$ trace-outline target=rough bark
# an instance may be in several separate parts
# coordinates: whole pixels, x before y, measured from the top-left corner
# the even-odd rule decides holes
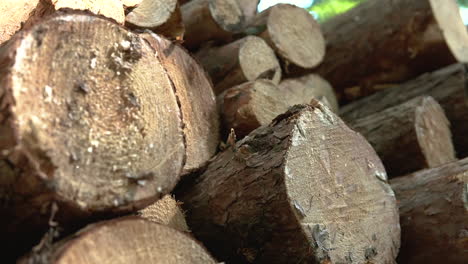
[[[400,104],[417,96],[426,95],[432,96],[443,108],[447,117],[451,124],[451,128],[453,136],[453,141],[459,158],[468,156],[468,125],[468,101],[467,97],[468,89],[466,83],[466,69],[464,64],[455,64],[431,73],[424,74],[416,79],[395,87],[389,88],[350,104],[346,105],[341,108],[341,116],[344,120],[349,122],[383,110],[390,107]]]
[[[288,101],[288,105],[302,104],[306,104],[310,102],[312,97],[320,101],[329,107],[333,112],[338,113],[338,104],[336,96],[334,91],[330,84],[325,80],[318,75],[314,74],[309,74],[302,77],[296,78],[286,79],[281,82],[279,86],[284,92],[288,96],[284,96],[284,99]]]
[[[288,109],[287,101],[282,99],[288,96],[272,82],[268,80],[260,79],[259,80],[245,83],[227,90],[219,96],[218,102],[225,131],[228,131],[233,128],[237,137],[242,138],[258,127],[269,124],[274,118]]]
[[[465,264],[468,258],[468,158],[436,168],[420,171],[406,176],[393,179],[390,182],[399,202],[401,227],[402,231],[402,244],[400,254],[398,258],[398,263],[431,264],[442,263]]]
[[[205,164],[215,153],[219,142],[219,119],[216,102],[211,83],[202,68],[182,47],[154,34],[144,34],[143,36],[156,51],[174,87],[181,113],[183,125],[184,137],[186,148],[186,159],[182,174],[186,174],[191,171],[199,168]]]
[[[276,52],[282,60],[284,64],[286,72],[288,72],[290,64],[305,68],[312,68],[318,65],[322,61],[325,54],[325,42],[320,27],[311,14],[302,8],[293,5],[285,4],[278,4],[258,14],[253,20],[251,24],[245,31],[246,34],[253,34],[262,37]]]
[[[231,40],[234,33],[237,33],[241,31],[245,23],[245,19],[240,6],[237,0],[193,0],[181,6],[182,16],[185,28],[185,37],[184,46],[190,49],[196,49],[205,42],[211,40],[219,42],[227,42]]]
[[[196,263],[217,263],[199,243],[183,233],[166,226],[137,217],[125,217],[101,222],[90,225],[64,240],[43,249],[37,249],[28,256],[21,259],[18,264],[37,263],[47,263],[54,264],[77,263],[87,264],[104,263],[120,264],[137,263],[185,263],[189,264]]]
[[[314,105],[298,106],[279,116],[269,125],[258,129],[232,147],[217,155],[192,183],[180,188],[178,197],[187,211],[187,220],[192,231],[220,260],[228,260],[234,263],[393,263],[399,247],[399,228],[397,207],[394,195],[386,181],[386,173],[378,157],[364,138],[350,129],[326,107],[313,100]]]
[[[249,36],[236,41],[221,47],[208,48],[200,50],[197,54],[197,58],[211,77],[215,87],[215,93],[219,94],[225,90],[232,87],[249,81],[253,81],[260,78],[272,80],[277,85],[281,78],[281,68],[273,50],[259,37]]]
[[[22,32],[0,49],[0,161],[2,165],[0,173],[0,202],[2,213],[0,220],[0,230],[8,232],[0,237],[11,246],[25,235],[32,240],[35,234],[47,226],[50,205],[57,202],[59,209],[56,219],[60,224],[75,223],[96,214],[129,212],[147,205],[171,190],[178,180],[185,158],[185,149],[180,112],[171,82],[153,49],[139,37],[108,20],[75,11],[56,15],[35,26],[29,31]]]
[[[443,110],[437,102],[430,96],[421,96],[401,104],[354,121],[349,123],[350,126],[365,137],[373,147],[381,159],[389,176],[399,176],[426,168],[436,167],[449,162],[456,160],[450,130],[450,124],[445,115]]]
[[[186,232],[190,232],[186,222],[184,213],[179,204],[171,195],[165,195],[165,196],[151,205],[142,210],[138,212],[139,216],[150,221],[166,225],[179,231]]]
[[[459,13],[458,7],[455,0],[425,0],[421,1],[403,0],[389,1],[383,0],[366,1],[355,8],[322,24],[322,30],[327,41],[326,57],[316,72],[328,80],[341,96],[346,88],[360,86],[359,96],[363,96],[373,92],[373,87],[377,84],[398,83],[413,78],[422,73],[434,70],[458,61],[463,62],[468,62],[468,35]]]
[[[185,31],[180,10],[178,0],[143,0],[139,5],[128,13],[125,18],[126,23],[130,28],[147,29],[154,31],[154,32],[168,37],[172,39],[182,40]]]
[[[29,18],[30,14],[34,9],[39,2],[39,0],[2,0],[0,3],[0,14],[2,14],[0,17],[0,44],[8,40],[16,32],[20,29],[22,24]]]

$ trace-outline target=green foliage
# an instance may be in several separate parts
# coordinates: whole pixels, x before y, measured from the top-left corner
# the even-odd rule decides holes
[[[457,3],[461,6],[465,8],[468,8],[468,0],[457,0]]]
[[[312,6],[307,9],[314,13],[318,16],[318,21],[323,22],[332,17],[345,12],[354,7],[361,2],[366,0],[316,0]]]

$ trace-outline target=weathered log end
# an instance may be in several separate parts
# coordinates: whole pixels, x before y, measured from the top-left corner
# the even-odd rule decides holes
[[[375,149],[384,164],[389,176],[393,177],[402,175],[413,172],[417,170],[438,166],[455,160],[455,154],[451,137],[450,125],[440,105],[431,96],[420,96],[403,103],[357,120],[350,122],[350,126],[364,136]]]
[[[233,87],[227,90],[219,97],[221,113],[224,123],[226,129],[234,128],[236,135],[240,138],[245,136],[253,130],[263,125],[269,124],[278,114],[285,112],[288,108],[286,101],[280,99],[283,95],[280,89],[272,82],[268,80],[261,79],[246,83]]]
[[[170,41],[155,34],[141,34],[155,50],[172,83],[180,110],[183,125],[184,139],[186,147],[186,157],[183,169],[182,174],[186,174],[201,167],[215,154],[219,141],[219,117],[216,104],[216,99],[213,92],[212,84],[203,69],[191,56],[184,48]]]
[[[462,18],[459,14],[459,7],[456,1],[451,0],[449,1],[445,1],[429,0],[433,11],[435,19],[437,22],[440,32],[445,40],[447,45],[458,62],[467,63],[468,61],[468,33],[465,25]]]
[[[245,18],[242,10],[237,0],[193,0],[181,6],[182,19],[185,27],[185,38],[184,45],[190,49],[196,49],[205,42],[211,40],[222,42],[231,39],[232,35],[241,31],[245,23]]]
[[[266,40],[275,50],[279,56],[283,59],[287,70],[288,64],[293,64],[306,69],[315,67],[323,60],[325,53],[325,41],[319,25],[315,20],[312,15],[302,8],[293,5],[285,4],[278,4],[262,12],[254,19],[252,27],[246,30],[247,32],[260,30],[260,36]]]
[[[34,252],[17,262],[21,264],[32,263],[49,263],[54,264],[77,263],[89,264],[100,263],[114,263],[118,264],[133,263],[201,263],[217,263],[203,247],[190,237],[172,228],[137,217],[125,217],[96,223],[88,226],[77,233],[39,252]]]
[[[400,229],[395,198],[393,192],[386,182],[386,173],[378,157],[364,138],[350,129],[326,107],[314,100],[312,105],[296,106],[276,118],[270,125],[259,128],[240,141],[233,147],[217,155],[191,186],[179,194],[187,213],[187,219],[192,232],[221,260],[260,263],[329,263],[393,263],[399,248]]]
[[[128,212],[145,206],[171,190],[177,182],[185,160],[185,150],[180,112],[170,80],[152,48],[136,35],[108,20],[79,12],[73,12],[52,17],[17,36],[0,50],[0,64],[4,66],[0,74],[0,121],[0,158],[3,163],[0,173],[9,177],[0,177],[0,202],[5,217],[1,218],[1,229],[13,233],[9,239],[13,240],[20,237],[19,232],[47,225],[51,203],[57,202],[59,209],[56,220],[60,222],[77,222],[81,217],[103,212],[109,213]]]
[[[186,222],[184,213],[179,204],[172,196],[168,194],[162,198],[151,205],[138,212],[139,216],[148,220],[154,222],[166,225],[177,230],[184,232],[190,232]]]
[[[130,11],[125,17],[125,21],[130,28],[148,29],[173,39],[182,40],[185,29],[182,21],[182,17],[179,6],[178,0],[144,0],[135,8]]]
[[[215,93],[219,94],[225,90],[248,81],[254,81],[258,79],[267,79],[272,81],[273,83],[278,84],[281,78],[281,67],[274,52],[265,41],[258,37],[253,36],[249,36],[245,38],[232,43],[218,49],[212,52],[206,52],[201,60],[203,64],[213,78],[215,85]],[[220,65],[224,59],[229,60],[226,64]]]
[[[318,75],[314,74],[309,74],[299,78],[284,79],[279,86],[283,91],[289,95],[284,99],[289,101],[288,104],[290,105],[301,104],[305,104],[309,103],[313,98],[319,100],[330,108],[334,113],[338,113],[338,104],[336,96],[334,91],[330,84],[325,80]]]
[[[450,124],[441,106],[431,97],[423,97],[420,105],[416,108],[415,115],[415,129],[418,141],[427,163],[427,168],[433,168],[456,160],[455,153],[452,141],[452,137],[450,129]]]

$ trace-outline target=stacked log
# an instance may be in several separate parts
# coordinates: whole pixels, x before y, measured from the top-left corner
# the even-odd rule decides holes
[[[49,247],[39,248],[28,256],[20,260],[18,264],[35,263],[82,263],[86,264],[111,262],[120,264],[131,263],[172,263],[176,264],[183,263],[216,263],[205,249],[195,241],[186,235],[171,228],[136,217],[126,217],[97,223],[90,225],[68,238]]]
[[[464,157],[468,156],[468,140],[466,136],[468,133],[468,103],[466,80],[467,73],[465,64],[455,64],[433,72],[424,74],[415,79],[400,85],[386,89],[367,97],[349,104],[341,108],[340,115],[343,119],[349,122],[358,119],[363,118],[372,114],[397,105],[418,96],[427,95],[431,96],[441,105],[445,112],[450,123],[456,150],[459,157]]]
[[[243,137],[260,126],[269,124],[275,117],[284,112],[290,107],[299,104],[305,104],[309,103],[315,99],[324,101],[327,107],[337,107],[337,104],[330,104],[329,102],[337,103],[333,92],[327,82],[315,75],[310,75],[297,79],[284,80],[279,86],[268,80],[262,79],[256,81],[244,83],[240,85],[230,88],[220,95],[218,99],[219,106],[225,129],[234,129],[237,136]]]
[[[364,136],[374,148],[379,155],[390,177],[391,176],[400,176],[418,170],[426,168],[437,167],[441,165],[455,160],[455,154],[451,138],[450,125],[440,105],[431,96],[424,96],[415,98],[404,103],[350,122],[350,126]]]
[[[290,72],[290,66],[296,66],[307,69],[313,68],[319,64],[323,59],[325,54],[325,42],[319,25],[307,11],[292,5],[286,4],[278,4],[260,13],[253,19],[248,28],[245,29],[245,33],[257,35],[262,38],[273,47],[285,67],[286,73]],[[289,22],[294,20],[294,23]]]
[[[181,6],[182,18],[185,29],[185,38],[184,45],[190,49],[195,49],[200,47],[204,42],[212,40],[219,42],[227,42],[232,39],[233,35],[242,31],[245,23],[245,18],[242,10],[237,0],[192,0]]]
[[[184,33],[184,26],[182,21],[182,17],[178,1],[176,0],[145,0],[140,2],[137,7],[131,10],[125,17],[125,21],[130,28],[147,29],[174,39],[182,40]]]
[[[177,99],[177,103],[180,109],[186,152],[182,174],[186,174],[191,171],[203,166],[208,159],[215,154],[219,140],[219,121],[216,106],[216,101],[210,81],[201,67],[182,47],[154,34],[143,34],[142,36],[155,50],[171,81]]]
[[[214,84],[215,94],[220,94],[225,90],[234,86],[250,81],[254,81],[260,78],[264,79],[268,79],[278,84],[281,78],[281,67],[273,51],[261,38],[253,36],[249,36],[236,41],[221,47],[215,47],[200,50],[197,54],[197,58],[210,76]]]
[[[349,261],[379,263],[393,262],[399,248],[399,225],[395,197],[387,183],[385,171],[378,157],[363,137],[351,130],[327,108],[317,101],[313,101],[314,105],[298,106],[279,116],[269,125],[261,127],[239,142],[214,158],[189,188],[181,190],[178,196],[187,212],[187,219],[193,232],[219,260],[229,260],[235,263],[334,263]]]
[[[305,9],[282,3],[257,14],[258,0],[133,0],[91,1],[53,0],[1,1],[0,10],[9,15],[0,17],[0,114],[0,242],[3,263],[247,263],[466,263],[467,255],[467,159],[455,160],[468,155],[468,110],[466,80],[467,34],[457,14],[455,1],[421,0],[367,1],[349,12],[319,25]],[[353,102],[348,101],[361,96],[367,97]]]
[[[399,263],[452,263],[457,264],[465,263],[468,258],[467,248],[468,244],[468,214],[468,159],[464,159],[437,168],[424,170],[391,180],[391,185],[394,190],[399,201],[400,220],[402,231],[402,245],[399,257]]]
[[[1,75],[1,138],[0,143],[2,164],[1,191],[2,211],[1,228],[7,233],[1,238],[13,246],[24,238],[28,241],[47,227],[50,204],[58,203],[57,221],[71,224],[102,214],[120,214],[142,208],[172,190],[181,174],[207,161],[214,152],[217,142],[217,115],[211,87],[202,72],[199,79],[191,84],[190,101],[184,101],[184,108],[179,105],[188,87],[175,77],[182,78],[184,72],[167,72],[157,54],[163,54],[162,47],[158,50],[139,37],[107,20],[81,13],[74,12],[55,16],[18,35],[0,49],[0,64],[4,65]],[[198,109],[199,116],[183,113],[186,108]],[[198,126],[208,125],[209,132],[199,132]],[[190,71],[199,66],[188,60]],[[187,148],[187,142],[192,143],[193,137],[197,137],[196,143]],[[209,92],[196,92],[196,85],[200,85],[200,90]],[[191,150],[200,147],[196,152]]]
[[[326,78],[337,91],[343,101],[348,101],[355,98],[368,95],[374,91],[374,86],[379,84],[398,83],[415,77],[425,72],[432,71],[455,62],[468,62],[468,35],[465,27],[461,19],[456,1],[425,0],[421,1],[402,0],[392,1],[376,0],[378,1],[366,1],[355,8],[344,14],[331,19],[323,24],[322,29],[327,43],[326,58],[316,71]],[[346,89],[356,86],[360,88],[355,94],[346,96]]]

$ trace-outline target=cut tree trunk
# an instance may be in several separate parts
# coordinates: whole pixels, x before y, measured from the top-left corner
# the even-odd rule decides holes
[[[146,206],[171,190],[177,182],[185,159],[185,150],[182,120],[171,80],[151,47],[136,35],[115,24],[109,20],[74,11],[55,15],[18,35],[0,48],[0,160],[2,164],[0,172],[0,202],[2,213],[0,220],[1,238],[11,246],[24,235],[30,239],[43,228],[47,227],[50,204],[57,202],[59,209],[56,220],[62,225],[78,222],[95,214],[129,212]]]
[[[125,18],[126,23],[130,28],[147,29],[151,30],[156,33],[166,36],[172,39],[182,40],[184,33],[184,27],[178,1],[176,0],[143,0],[138,6],[130,11]]]
[[[355,120],[383,110],[390,107],[400,104],[415,97],[422,95],[430,95],[442,106],[450,123],[453,136],[453,141],[459,158],[468,156],[468,118],[468,101],[467,96],[468,90],[466,82],[467,71],[464,64],[455,64],[431,73],[424,74],[416,79],[401,85],[384,90],[365,98],[347,105],[341,108],[341,116],[345,121],[352,122]]]
[[[39,0],[2,0],[0,3],[0,21],[0,44],[8,40],[20,29],[22,24],[29,18],[31,12],[32,12],[39,2]]]
[[[215,154],[219,141],[219,119],[216,102],[211,83],[203,69],[184,49],[168,40],[160,37],[154,34],[144,34],[143,36],[154,49],[158,55],[174,87],[181,113],[186,149],[186,158],[182,174],[186,174],[193,170],[200,168]]]
[[[302,78],[286,80],[281,83],[279,87],[269,80],[260,79],[256,81],[244,83],[227,90],[218,97],[218,103],[223,122],[224,134],[232,128],[237,136],[241,138],[260,126],[269,124],[275,117],[284,112],[290,107],[299,104],[307,104],[316,99],[321,101],[327,106],[332,108],[337,107],[333,91],[329,84],[318,76],[314,75],[310,75]]]
[[[270,44],[282,60],[285,67],[286,72],[288,72],[290,64],[305,68],[312,68],[318,65],[322,61],[325,54],[325,42],[320,27],[313,17],[305,10],[296,6],[287,4],[278,4],[258,14],[253,20],[251,24],[245,31],[246,34],[253,34],[262,37],[266,42]]]
[[[338,113],[338,104],[336,96],[334,91],[330,84],[325,80],[318,75],[314,74],[309,74],[299,78],[284,79],[279,85],[280,89],[284,90],[284,94],[288,94],[287,96],[283,96],[284,100],[288,100],[288,105],[302,104],[306,104],[310,102],[312,97],[320,101],[329,107],[333,112]]]
[[[144,209],[139,211],[138,214],[139,216],[148,220],[154,222],[166,225],[179,231],[186,232],[190,232],[186,222],[184,213],[179,204],[171,195],[165,195],[164,197]]]
[[[259,126],[268,124],[277,116],[287,110],[289,105],[283,99],[287,97],[279,87],[269,80],[259,79],[260,80],[245,83],[227,90],[219,96],[218,102],[223,122],[225,132],[234,129],[236,135],[240,138],[244,137]]]
[[[37,263],[64,264],[71,263],[91,264],[100,263],[126,264],[131,263],[185,263],[189,264],[196,263],[217,263],[200,244],[188,236],[172,228],[137,217],[126,217],[97,223],[88,226],[77,233],[55,244],[38,248],[20,260],[18,264]]]
[[[436,168],[425,170],[391,180],[391,185],[399,201],[400,213],[400,220],[402,232],[402,244],[398,263],[431,264],[442,263],[465,264],[468,259],[468,158]]]
[[[376,0],[365,2],[353,9],[322,24],[322,30],[327,41],[326,57],[316,72],[328,80],[341,96],[346,88],[360,86],[360,95],[367,95],[373,92],[373,85],[380,84],[395,83],[405,81],[425,72],[434,70],[457,61],[468,62],[468,34],[460,16],[456,0],[423,0],[419,1],[405,0]]]
[[[399,247],[400,232],[397,207],[393,192],[387,183],[385,170],[374,151],[364,138],[350,129],[326,107],[314,100],[313,105],[297,106],[276,118],[270,125],[259,128],[232,147],[217,155],[192,183],[180,187],[175,196],[183,202],[182,206],[187,210],[187,220],[192,231],[220,260],[228,260],[234,263],[394,263]]]
[[[229,42],[232,38],[233,34],[240,32],[242,30],[245,23],[245,19],[240,6],[237,0],[193,0],[181,6],[182,17],[185,27],[185,37],[184,46],[190,49],[196,49],[205,42],[212,40],[218,42]]]
[[[418,97],[399,105],[387,109],[354,121],[349,123],[351,127],[364,136],[373,147],[381,159],[389,176],[399,176],[426,168],[436,167],[449,162],[456,160],[450,130],[450,124],[445,115],[443,110],[437,102],[430,96]]]
[[[232,87],[249,81],[253,81],[260,78],[272,80],[277,85],[281,78],[281,68],[274,52],[261,38],[253,36],[249,36],[221,47],[206,48],[197,53],[197,58],[211,77],[215,85],[215,93],[219,94],[225,90]]]

